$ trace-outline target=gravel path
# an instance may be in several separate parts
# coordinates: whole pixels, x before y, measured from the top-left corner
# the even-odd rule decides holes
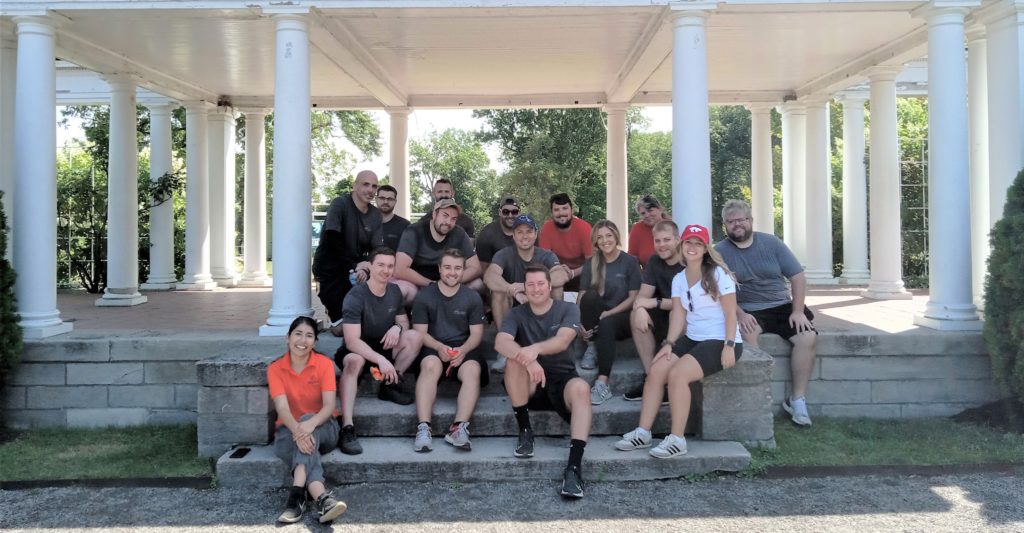
[[[454,531],[546,532],[617,531],[791,531],[795,530],[1008,531],[1024,531],[1024,475],[972,474],[940,477],[902,477],[876,476],[773,480],[722,479],[692,484],[681,480],[650,482],[591,483],[584,501],[564,502],[557,497],[554,482],[462,484],[458,483],[372,484],[346,486],[337,491],[351,509],[336,524],[334,529],[359,532],[422,531],[450,533]],[[50,532],[91,530],[144,532],[169,531],[319,531],[332,529],[319,525],[310,513],[301,524],[280,527],[273,523],[285,497],[283,491],[64,488],[0,492],[0,529]]]

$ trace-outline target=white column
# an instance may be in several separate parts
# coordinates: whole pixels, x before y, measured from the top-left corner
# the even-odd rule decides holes
[[[1024,166],[1024,1],[1013,2],[1004,0],[997,11],[990,14],[986,24],[987,56],[988,129],[990,208],[990,227],[1001,218],[1006,201],[1006,192],[1016,176]]]
[[[96,306],[132,306],[145,303],[147,298],[138,292],[138,149],[137,140],[136,87],[134,81],[127,76],[105,76],[111,92],[109,127],[109,140],[107,238],[107,286],[102,297],[95,302]]]
[[[265,120],[268,110],[262,109],[242,109],[245,121],[245,159],[243,223],[244,271],[238,285],[244,287],[270,287],[273,283],[266,270],[267,250],[267,220],[266,203]]]
[[[410,201],[411,191],[409,180],[409,171],[408,128],[409,108],[391,108],[387,110],[390,120],[389,154],[390,160],[389,169],[390,184],[396,188],[398,197],[395,209],[396,214],[408,219],[411,213]]]
[[[18,33],[16,85],[14,166],[15,170],[14,203],[17,207],[12,225],[14,267],[18,274],[15,289],[24,339],[39,339],[72,331],[72,324],[62,321],[57,307],[56,288],[57,203],[56,186],[56,143],[55,30],[51,21],[43,17],[14,17]]]
[[[8,225],[13,223],[13,204],[15,175],[14,166],[15,96],[16,62],[17,58],[16,45],[5,38],[0,38],[0,191],[4,192],[2,202]],[[12,261],[13,239],[8,239],[7,250],[0,250],[0,254],[4,254],[8,259]]]
[[[843,108],[843,261],[842,281],[846,284],[868,284],[870,277],[868,266],[868,247],[867,190],[865,160],[865,96],[855,95],[845,95],[840,98]]]
[[[970,153],[972,280],[973,301],[977,307],[983,306],[984,294],[984,281],[987,269],[986,265],[989,253],[988,235],[990,228],[989,143],[988,120],[989,121],[986,54],[987,45],[983,26],[967,32],[968,42],[968,97]]]
[[[781,106],[783,149],[782,153],[783,177],[783,205],[784,239],[786,243],[802,263],[806,261],[805,245],[806,231],[805,209],[806,197],[806,110],[803,103],[789,102]]]
[[[147,281],[140,288],[144,290],[171,290],[177,281],[174,265],[174,217],[173,196],[165,198],[152,198],[149,214],[150,266]],[[150,182],[156,182],[163,176],[173,170],[172,165],[171,116],[173,107],[171,103],[154,103],[147,104],[150,114]]]
[[[774,234],[774,205],[773,196],[774,192],[773,177],[771,135],[771,104],[757,104],[746,106],[751,112],[751,190],[753,218],[753,230],[767,233]]]
[[[234,287],[239,279],[235,266],[235,124],[234,111],[229,107],[220,106],[211,111],[208,118],[209,124],[209,173],[210,223],[210,257],[211,275],[219,287]]]
[[[968,150],[967,81],[966,63],[964,55],[964,18],[969,9],[965,7],[933,7],[925,12],[928,21],[929,123],[929,258],[930,296],[924,312],[914,316],[915,324],[942,330],[980,330],[982,325],[972,298],[971,255],[965,252],[971,242],[970,219],[970,195]]]
[[[211,290],[216,287],[210,272],[210,227],[209,212],[208,111],[213,105],[202,101],[185,102],[186,116],[186,209],[185,274],[181,283],[176,284],[176,290]]]
[[[306,18],[302,15],[283,14],[274,16],[276,31],[274,139],[282,142],[274,142],[273,235],[278,236],[273,245],[274,282],[271,307],[266,325],[260,328],[260,336],[283,336],[290,322],[298,315],[314,316],[311,301],[311,262],[310,245],[312,234],[310,128],[310,71],[309,38]]]
[[[629,107],[628,103],[617,103],[604,106],[608,119],[606,149],[606,207],[607,219],[615,223],[620,230],[622,237],[622,245],[624,249],[628,247],[629,219],[629,196],[628,192],[626,116]]]
[[[674,12],[673,28],[672,77],[673,126],[672,145],[672,217],[680,224],[698,223],[710,228],[712,220],[708,94],[708,79],[706,37],[706,19],[715,4],[703,4],[695,1],[693,7],[685,7],[679,4],[670,4]]]
[[[901,245],[902,239],[899,146],[896,103],[895,77],[902,71],[902,66],[876,67],[869,72],[871,105],[870,134],[871,138],[869,211],[870,221],[870,280],[867,290],[861,294],[865,297],[875,299],[909,299],[913,296],[903,288]]]
[[[829,122],[829,98],[822,96],[806,98],[806,160],[804,216],[806,231],[805,254],[802,258],[806,265],[805,274],[809,284],[834,284],[838,281],[833,277],[831,186],[831,146]]]

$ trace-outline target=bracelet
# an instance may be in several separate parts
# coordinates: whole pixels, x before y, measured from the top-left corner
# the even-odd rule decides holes
[[[397,323],[393,324],[393,327],[396,326],[399,328],[400,332],[400,333],[405,330],[404,329],[401,324]]]
[[[670,346],[674,344],[674,341],[671,341],[667,339],[666,339],[662,341],[662,346]]]

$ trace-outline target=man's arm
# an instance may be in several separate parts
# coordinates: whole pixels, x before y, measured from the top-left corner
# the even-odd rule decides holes
[[[570,277],[568,272],[572,270],[567,267],[562,268],[562,265],[557,264],[550,268],[551,284],[552,288],[559,288],[564,286],[569,281]]]
[[[641,284],[641,286],[632,305],[633,309],[643,308],[646,309],[652,309],[657,307],[657,301],[654,297],[655,286],[646,284]],[[663,300],[662,305],[666,304]]]
[[[462,282],[467,283],[481,277],[483,272],[481,268],[479,259],[475,255],[466,259],[466,267],[463,273]]]
[[[382,366],[382,362],[388,362],[384,356],[372,350],[368,344],[361,339],[361,324],[343,324],[342,326],[346,350],[361,356],[368,362]]]
[[[488,289],[494,292],[508,293],[511,284],[505,281],[502,275],[504,269],[496,263],[491,263],[484,275],[483,280]]]
[[[411,268],[413,260],[411,256],[404,252],[397,252],[396,257],[395,278],[404,280],[410,282],[419,287],[424,287],[430,284],[430,280],[420,274]]]
[[[544,341],[532,344],[521,348],[515,355],[515,359],[522,364],[526,365],[542,356],[556,354],[566,351],[575,338],[577,333],[575,329],[563,326],[559,328],[555,336]]]
[[[805,306],[806,288],[807,284],[805,275],[802,271],[790,278],[792,295],[792,313],[789,318],[790,325],[799,333],[806,331],[813,331],[813,325],[805,314]]]
[[[475,324],[469,326],[469,336],[461,347],[462,352],[467,353],[475,349],[479,346],[483,336],[484,328],[484,324]]]
[[[505,332],[498,332],[495,338],[495,351],[499,354],[510,359],[514,358],[521,348],[512,335]]]
[[[413,324],[413,329],[421,334],[423,341],[423,346],[435,350],[440,358],[446,347],[447,346],[439,342],[428,333],[428,324],[418,324]]]

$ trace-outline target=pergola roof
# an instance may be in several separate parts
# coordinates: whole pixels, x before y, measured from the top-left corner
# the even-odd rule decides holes
[[[672,80],[672,8],[666,2],[606,1],[583,2],[451,1],[385,2],[287,2],[289,8],[313,7],[309,17],[313,103],[320,107],[340,108],[423,107],[592,106],[610,102],[670,103]],[[0,10],[4,16],[38,13],[45,7],[58,22],[57,57],[98,72],[133,74],[143,88],[180,100],[228,101],[237,107],[273,105],[275,27],[270,15],[280,4],[262,6],[233,1],[114,1],[36,2],[6,0]],[[862,81],[865,69],[876,64],[897,64],[925,55],[925,21],[910,14],[922,2],[766,2],[755,1],[720,3],[707,20],[709,87],[711,103],[781,102],[785,98],[837,91]],[[10,19],[2,21],[4,38],[14,38]]]

